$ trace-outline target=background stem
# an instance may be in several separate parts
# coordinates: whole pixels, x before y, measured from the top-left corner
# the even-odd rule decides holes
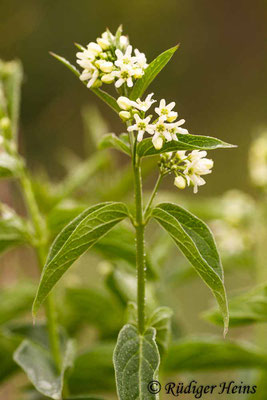
[[[46,228],[37,204],[30,179],[24,168],[22,168],[21,177],[20,181],[28,210],[31,217],[35,232],[35,240],[34,246],[37,254],[39,267],[41,271],[44,265],[47,253],[47,237]],[[60,371],[61,367],[61,356],[59,336],[54,301],[51,292],[45,301],[45,308],[49,341],[52,354],[57,370]]]

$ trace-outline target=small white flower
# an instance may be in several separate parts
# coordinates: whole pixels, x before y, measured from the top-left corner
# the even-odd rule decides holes
[[[102,49],[100,45],[94,42],[90,42],[87,46],[87,50],[88,49],[90,53],[95,54],[96,56],[100,54],[101,52],[102,54]]]
[[[125,83],[127,83],[128,88],[133,86],[133,81],[132,79],[134,71],[133,70],[130,66],[130,68],[125,65],[120,71],[112,71],[112,75],[118,79],[115,84],[115,87],[118,88],[124,84]]]
[[[99,61],[95,61],[97,62],[95,63],[98,68],[103,72],[108,73],[112,72],[112,71],[114,67],[113,63],[109,61],[101,60],[97,60]]]
[[[156,150],[160,150],[162,148],[163,144],[163,139],[157,134],[155,134],[152,139],[152,142]]]
[[[89,79],[87,86],[88,88],[93,87],[97,80],[99,75],[99,73],[98,69],[94,67],[91,71],[88,71],[84,70],[80,77],[81,80],[85,80]]]
[[[193,150],[185,161],[186,167],[184,171],[184,174],[188,184],[192,183],[194,187],[194,193],[197,193],[198,189],[198,186],[202,186],[206,183],[204,179],[200,176],[210,174],[213,166],[213,160],[205,158],[208,153],[205,151]]]
[[[179,134],[188,134],[188,130],[183,128],[181,128],[181,124],[182,126],[185,122],[185,120],[183,119],[180,120],[174,123],[170,123],[169,126],[169,130],[172,136],[172,139],[177,141],[178,140],[176,135]]]
[[[134,52],[135,54],[135,58],[136,62],[141,69],[146,69],[148,65],[147,62],[145,54],[140,52],[138,49],[135,49]]]
[[[117,49],[116,49],[115,53],[117,57],[117,61],[116,59],[115,64],[117,67],[123,68],[126,64],[126,66],[132,65],[134,63],[134,59],[131,54],[132,54],[132,47],[130,44],[129,47],[128,45],[124,54],[123,53],[121,50]]]
[[[120,45],[122,48],[126,48],[129,44],[129,40],[127,36],[123,35],[121,35],[120,38]]]
[[[131,117],[131,116],[130,112],[126,111],[120,111],[119,114],[120,118],[125,122],[129,120]]]
[[[114,39],[114,36],[110,33],[104,32],[101,36],[101,38],[97,38],[97,42],[100,47],[104,50],[106,50],[110,48],[111,44],[110,39]]]
[[[151,134],[157,134],[157,136],[164,136],[167,141],[171,141],[172,140],[172,136],[170,132],[169,131],[169,124],[168,124],[165,122],[166,120],[164,116],[160,116],[158,120],[155,124],[151,124],[149,128],[150,128],[152,132]]]
[[[186,186],[186,180],[181,176],[176,176],[174,181],[174,185],[180,189],[184,189]]]
[[[134,67],[133,69],[134,73],[133,71],[133,77],[136,79],[140,79],[144,74],[144,73],[143,69],[138,67]]]
[[[101,77],[101,81],[104,83],[109,84],[115,81],[113,80],[115,79],[113,75],[111,74],[106,74]]]
[[[136,101],[133,101],[131,102],[133,107],[141,111],[142,111],[146,112],[156,100],[153,100],[152,98],[154,94],[155,93],[150,93],[146,98],[144,101],[141,101],[139,97]]]
[[[120,96],[117,100],[117,103],[121,109],[126,110],[128,110],[132,108],[132,104],[133,102],[128,98],[124,96]]]
[[[157,107],[155,108],[155,112],[160,116],[164,116],[165,120],[166,120],[169,122],[170,122],[174,121],[177,117],[178,116],[177,112],[172,111],[172,110],[175,106],[175,102],[171,102],[170,104],[166,105],[166,100],[164,99],[163,98],[160,102],[159,107]]]
[[[144,133],[146,132],[150,133],[151,131],[149,124],[151,117],[149,116],[143,119],[142,120],[138,114],[135,114],[134,117],[136,124],[132,125],[133,126],[128,127],[128,132],[136,131],[138,132],[137,141],[139,141],[140,142],[143,138]]]

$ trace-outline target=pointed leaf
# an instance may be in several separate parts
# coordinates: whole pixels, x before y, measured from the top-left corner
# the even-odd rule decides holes
[[[156,335],[156,331],[154,328],[150,328],[142,335],[140,335],[135,327],[128,324],[123,327],[119,334],[117,344],[114,351],[114,362],[117,390],[118,396],[120,400],[138,399],[143,400],[158,399],[158,395],[150,394],[147,387],[149,383],[157,378],[160,359],[155,339]]]
[[[206,224],[183,208],[171,203],[162,203],[154,208],[152,215],[157,221],[169,234],[179,248],[192,265],[203,280],[209,287],[212,291],[220,307],[224,319],[225,333],[227,332],[228,324],[228,310],[227,301],[223,279],[223,272],[220,259],[213,236]]]
[[[147,323],[148,326],[153,327],[156,329],[156,341],[161,357],[167,350],[169,345],[171,329],[171,318],[173,314],[173,311],[168,307],[158,307],[152,314],[149,319]]]
[[[42,273],[41,279],[33,306],[33,314],[35,315],[38,309],[50,291],[55,285],[70,266],[86,251],[92,246],[111,229],[119,222],[128,216],[128,212],[126,206],[122,203],[108,202],[110,203],[103,203],[90,207],[68,224],[57,237],[52,246]]]
[[[131,150],[129,144],[130,143],[126,141],[123,136],[119,137],[117,135],[113,134],[108,134],[104,135],[98,145],[99,149],[103,149],[112,147],[128,155],[131,155]]]
[[[219,148],[232,148],[237,146],[229,144],[218,139],[213,137],[197,135],[185,134],[177,134],[178,141],[165,142],[163,146],[159,151],[155,149],[151,138],[144,139],[138,144],[137,148],[137,152],[140,157],[157,155],[168,152],[183,150],[213,150]]]
[[[178,48],[178,45],[167,50],[160,54],[157,58],[153,60],[145,70],[144,74],[141,79],[137,80],[130,94],[130,99],[135,100],[141,97],[145,91],[153,81],[159,73],[165,66],[170,60],[175,52]]]
[[[230,327],[235,327],[257,323],[267,323],[267,284],[256,288],[233,298],[229,302],[230,323]],[[213,309],[205,313],[204,317],[213,323],[220,326],[223,322],[219,310]]]
[[[121,111],[119,107],[115,98],[104,91],[98,88],[90,88],[90,90],[94,93],[103,101],[112,108],[115,112],[119,113]],[[63,64],[70,70],[78,77],[80,76],[80,73],[78,69],[67,60],[63,57],[56,54],[52,52],[50,52],[51,55]],[[86,86],[86,82],[82,82],[85,84]]]
[[[60,400],[62,397],[62,393],[64,382],[64,376],[68,368],[71,368],[74,355],[73,341],[69,341],[67,344],[62,364],[62,368],[59,375],[57,372],[50,353],[47,349],[29,340],[24,340],[14,354],[14,361],[24,370],[32,384],[33,384],[37,391],[48,397],[56,400]]]
[[[220,340],[213,337],[209,337],[207,338],[192,338],[180,340],[170,346],[168,353],[163,363],[163,368],[166,373],[171,373],[179,371],[226,370],[233,368],[245,369],[260,368],[267,369],[267,354],[263,352],[258,348],[246,343],[239,343],[232,341]]]

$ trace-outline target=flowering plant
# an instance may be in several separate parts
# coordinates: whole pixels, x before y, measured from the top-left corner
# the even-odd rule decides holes
[[[154,109],[154,117],[148,113],[156,102],[153,92],[144,97],[145,92],[158,74],[171,59],[178,47],[176,46],[162,53],[152,62],[148,63],[145,55],[135,48],[134,54],[127,38],[120,27],[114,35],[107,30],[95,42],[90,42],[86,48],[78,44],[77,63],[83,69],[81,72],[64,58],[54,54],[53,55],[65,65],[94,93],[116,112],[124,123],[127,133],[104,135],[99,144],[100,149],[115,148],[128,156],[131,162],[134,184],[134,212],[129,204],[113,201],[101,202],[84,210],[66,225],[64,229],[59,233],[48,251],[46,246],[49,242],[45,226],[35,203],[31,185],[22,161],[13,147],[14,140],[10,141],[10,128],[6,120],[2,120],[1,130],[6,154],[18,163],[17,171],[29,205],[36,235],[34,242],[42,268],[41,278],[33,306],[33,318],[45,300],[49,322],[50,342],[57,373],[49,377],[44,381],[37,377],[40,371],[33,371],[29,361],[39,352],[24,341],[17,351],[15,357],[16,361],[26,372],[37,390],[45,396],[55,399],[60,399],[65,396],[64,387],[65,373],[69,366],[73,347],[71,343],[64,347],[65,351],[62,355],[60,336],[56,326],[51,301],[52,290],[72,264],[91,247],[95,246],[105,235],[114,230],[122,221],[131,225],[135,233],[135,260],[137,275],[135,302],[128,304],[128,320],[121,330],[119,334],[113,357],[118,397],[122,400],[137,399],[156,399],[159,395],[148,390],[148,383],[158,378],[161,359],[168,345],[169,330],[171,311],[165,307],[150,309],[146,303],[147,286],[146,281],[147,260],[145,242],[145,231],[149,223],[153,220],[167,233],[213,293],[219,305],[224,323],[224,335],[227,331],[229,319],[222,264],[211,232],[204,222],[179,205],[165,202],[154,206],[154,201],[163,178],[168,174],[173,173],[175,186],[180,189],[193,185],[194,194],[205,182],[202,176],[210,173],[213,166],[212,160],[206,158],[207,151],[219,148],[229,148],[233,146],[215,138],[187,133],[187,129],[180,127],[185,123],[184,119],[177,120],[179,114],[174,109],[176,103],[161,99]],[[159,168],[159,176],[145,206],[142,185],[142,160],[151,156],[157,157]],[[99,88],[106,84],[114,86],[116,97]],[[7,164],[3,156],[0,165],[3,171]],[[44,356],[42,361],[49,363]]]

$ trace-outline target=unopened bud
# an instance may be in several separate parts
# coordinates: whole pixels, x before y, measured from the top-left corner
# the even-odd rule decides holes
[[[113,82],[115,78],[112,74],[106,74],[102,76],[101,81],[104,83],[109,84]]]
[[[126,97],[122,96],[117,99],[117,102],[120,108],[124,110],[128,110],[132,108],[132,104],[131,100]]]
[[[90,42],[87,47],[89,51],[90,50],[93,53],[97,55],[98,54],[101,52],[102,52],[102,48],[96,43],[94,42]]]
[[[175,176],[174,184],[177,188],[182,189],[184,189],[186,187],[186,183],[185,179],[181,176],[177,176],[176,178]]]
[[[131,117],[131,116],[130,112],[126,111],[121,111],[119,114],[120,118],[124,121],[128,121]]]
[[[110,46],[110,45],[109,41],[103,38],[97,38],[97,43],[103,50],[107,50]]]
[[[101,70],[102,71],[106,73],[110,73],[113,69],[113,63],[108,61],[101,61],[99,67]]]
[[[162,148],[163,144],[163,139],[160,137],[159,137],[153,141],[153,144],[156,150],[160,150]]]

